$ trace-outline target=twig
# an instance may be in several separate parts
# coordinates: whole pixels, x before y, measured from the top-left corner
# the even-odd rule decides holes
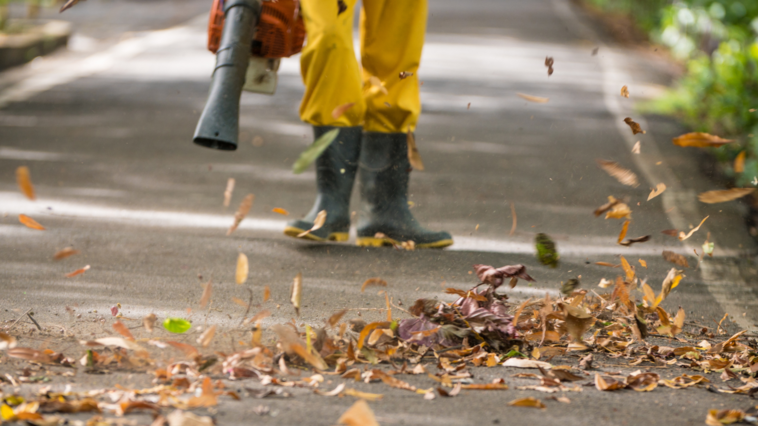
[[[27,314],[27,315],[31,320],[40,332],[42,329],[39,324],[28,311]]]
[[[6,331],[10,331],[21,319],[25,315],[32,310],[31,308],[27,310],[27,311],[14,321],[14,323],[9,326],[6,330]]]

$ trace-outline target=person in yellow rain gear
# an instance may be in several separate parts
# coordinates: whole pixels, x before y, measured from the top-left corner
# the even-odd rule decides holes
[[[300,5],[307,33],[307,42],[302,51],[301,71],[306,90],[299,110],[301,119],[313,126],[315,139],[335,128],[341,129],[338,136],[316,162],[318,194],[313,208],[303,219],[290,222],[285,230],[285,235],[296,236],[311,228],[319,211],[327,210],[325,226],[305,236],[314,240],[347,241],[350,224],[349,204],[355,175],[359,173],[361,204],[356,243],[361,246],[379,246],[413,241],[416,248],[441,248],[453,244],[452,236],[445,231],[435,232],[423,228],[410,213],[408,202],[408,185],[411,167],[408,157],[407,132],[414,131],[421,109],[417,72],[423,46],[427,14],[427,0],[364,0],[360,18],[361,68],[356,60],[353,44],[353,19],[356,0],[301,0]],[[332,114],[335,108],[350,103],[354,105],[335,118]]]

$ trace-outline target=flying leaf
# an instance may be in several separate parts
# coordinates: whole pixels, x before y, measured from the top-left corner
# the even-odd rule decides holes
[[[264,286],[263,293],[263,302],[265,302],[269,300],[270,296],[271,295],[269,286]]]
[[[414,73],[412,72],[402,71],[399,73],[399,77],[401,80],[414,75]]]
[[[87,265],[82,268],[76,270],[65,275],[68,279],[69,278],[82,274],[88,270],[90,269],[90,265]]]
[[[625,117],[624,121],[631,129],[634,135],[635,135],[639,133],[645,134],[647,132],[643,130],[642,130],[639,124],[633,121],[630,117]]]
[[[320,229],[325,223],[327,215],[327,210],[320,210],[314,220],[312,228],[308,230],[297,235],[297,237],[302,237],[309,234],[313,231]]]
[[[54,260],[60,260],[66,258],[70,256],[75,255],[80,253],[79,251],[74,249],[71,247],[67,247],[63,249],[56,252],[53,257]]]
[[[163,327],[168,331],[172,333],[181,334],[187,332],[191,327],[191,323],[185,319],[179,318],[167,318],[163,323]]]
[[[694,232],[698,231],[703,224],[709,217],[710,216],[706,216],[700,223],[697,227],[693,228],[690,232],[686,234],[683,232],[679,232],[679,236],[678,237],[680,241],[683,241],[691,237]]]
[[[525,94],[521,93],[517,93],[517,96],[527,101],[535,103],[547,103],[549,100],[549,98],[543,97],[539,97]]]
[[[334,327],[340,320],[348,311],[348,309],[343,309],[333,314],[328,318],[327,323],[330,327]]]
[[[203,286],[203,292],[200,299],[199,304],[200,308],[204,308],[207,306],[211,299],[212,293],[212,280],[210,280],[205,284]]]
[[[637,141],[633,147],[631,152],[634,154],[640,154],[641,152],[641,142],[639,141]]]
[[[639,184],[636,174],[629,170],[622,167],[616,162],[598,159],[595,161],[604,171],[624,185],[636,187],[640,185]]]
[[[154,326],[154,325],[157,320],[157,316],[153,313],[146,315],[143,319],[143,326],[148,332],[152,333]]]
[[[229,178],[227,182],[227,185],[224,193],[224,197],[223,206],[227,208],[230,204],[231,199],[233,190],[235,185],[235,179],[233,178]]]
[[[293,306],[298,317],[299,317],[301,304],[302,290],[302,274],[300,271],[293,280],[293,284],[291,290],[291,302]]]
[[[362,400],[370,401],[374,401],[381,400],[384,395],[382,394],[368,393],[359,391],[351,388],[348,388],[343,391],[343,395],[353,396]]]
[[[647,199],[647,202],[663,193],[666,189],[666,185],[664,183],[660,183],[658,184],[657,184],[655,189],[652,190]]]
[[[735,158],[733,168],[735,173],[743,173],[744,171],[744,166],[746,154],[746,151],[742,150]]]
[[[334,108],[331,114],[333,119],[337,119],[341,116],[348,110],[354,106],[355,104],[354,102],[350,102],[338,106]]]
[[[338,423],[347,426],[379,426],[374,414],[365,400],[359,399],[345,412],[341,416],[338,420]]]
[[[239,253],[237,261],[236,271],[235,276],[236,283],[239,285],[245,283],[248,277],[249,270],[248,257],[243,253]]]
[[[672,237],[678,237],[678,233],[679,231],[675,229],[667,229],[669,230],[665,230],[661,231],[661,233]]]
[[[366,287],[371,286],[380,286],[385,287],[387,286],[387,282],[377,277],[373,277],[375,278],[370,278],[365,281],[362,285],[361,289],[361,293],[365,291]]]
[[[507,404],[510,406],[534,408],[545,409],[546,407],[541,401],[533,397],[525,397],[527,398],[522,398],[511,401]]]
[[[237,210],[234,217],[234,222],[227,232],[227,236],[234,232],[250,210],[253,204],[254,198],[254,194],[248,194],[243,200]]]
[[[672,141],[675,145],[683,147],[719,147],[729,143],[734,142],[734,140],[723,139],[717,136],[711,135],[707,133],[697,132],[692,132],[673,138]]]
[[[635,238],[631,238],[619,243],[620,245],[625,246],[631,246],[632,244],[646,242],[650,240],[651,236],[652,235],[646,235],[644,236],[637,237]]]
[[[126,325],[125,325],[121,322],[117,320],[112,326],[114,330],[130,341],[134,341],[135,339],[133,335]]]
[[[681,255],[665,249],[662,253],[663,258],[667,261],[683,267],[689,267],[688,261],[685,257]]]
[[[624,257],[625,256],[620,256],[621,264],[622,267],[625,272],[627,282],[631,282],[634,278],[635,277],[635,273],[634,269]]]
[[[617,243],[620,244],[625,237],[627,233],[629,225],[632,221],[626,220],[622,226],[622,228],[618,237]]]
[[[710,204],[731,201],[737,199],[754,192],[757,188],[732,188],[727,190],[715,190],[709,191],[699,194],[698,198],[701,202]]]
[[[552,75],[554,71],[553,67],[554,63],[554,59],[551,57],[546,57],[545,60],[545,66],[549,69],[547,70],[548,76]]]
[[[215,335],[216,329],[216,325],[213,325],[202,333],[195,341],[203,347],[208,347]]]
[[[26,227],[37,230],[45,230],[45,227],[44,227],[40,224],[30,217],[23,214],[19,214],[19,222],[26,226]]]
[[[17,183],[21,191],[27,198],[31,200],[35,200],[35,193],[33,185],[31,181],[29,168],[25,166],[19,166],[16,170],[16,177]]]
[[[621,89],[620,94],[622,97],[629,98],[630,96],[630,94],[627,86],[625,84]]]
[[[388,95],[388,91],[384,85],[384,84],[379,78],[375,76],[371,76],[368,81],[369,85],[374,92],[381,92],[385,95]]]
[[[638,261],[642,267],[647,268],[647,262],[645,260],[641,259],[638,260]]]
[[[544,265],[554,268],[558,266],[559,255],[558,255],[555,244],[549,236],[543,233],[538,233],[535,238],[535,242],[538,260]]]
[[[604,213],[608,211],[616,205],[622,202],[619,200],[612,196],[608,196],[608,202],[599,207],[593,212],[596,217],[597,217]],[[608,218],[607,216],[606,219]]]
[[[293,165],[293,173],[299,174],[306,170],[308,166],[316,160],[333,142],[339,134],[340,130],[338,127],[323,134],[311,145],[307,149],[303,151]]]
[[[606,211],[605,219],[630,219],[631,211],[629,207],[626,203],[618,203],[611,208],[607,213]]]
[[[511,201],[510,205],[512,216],[512,226],[509,235],[513,235],[515,233],[517,225],[517,217],[514,203],[512,202]]]
[[[299,356],[314,367],[320,370],[324,370],[328,367],[326,363],[317,352],[309,352],[304,344],[296,334],[292,328],[281,324],[277,324],[271,327],[271,330],[275,332],[284,351],[290,354],[295,354]]]
[[[79,3],[80,0],[68,0],[61,8],[59,11],[59,13],[61,13],[66,10],[74,6]]]
[[[424,171],[424,167],[423,162],[419,153],[416,146],[414,134],[408,129],[406,140],[407,138],[408,158],[410,163],[414,170]]]
[[[289,212],[286,210],[282,208],[275,208],[271,210],[273,211],[272,212],[280,214],[285,216],[289,215]]]

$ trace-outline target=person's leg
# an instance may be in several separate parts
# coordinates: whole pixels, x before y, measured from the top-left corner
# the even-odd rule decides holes
[[[289,222],[284,234],[294,237],[311,228],[318,212],[327,210],[326,223],[322,228],[304,236],[309,239],[347,241],[350,224],[349,203],[357,168],[361,142],[362,125],[365,108],[361,86],[361,77],[353,46],[353,12],[356,0],[346,0],[348,9],[339,14],[337,0],[301,0],[301,7],[307,34],[307,43],[302,50],[301,71],[305,87],[305,92],[300,109],[301,120],[314,125],[314,140],[333,128],[341,128],[338,137],[316,161],[317,186],[318,194],[312,210],[302,219]],[[337,118],[332,117],[333,108],[347,103],[355,103],[353,107]]]
[[[414,130],[421,109],[417,74],[424,38],[427,10],[426,0],[364,0],[364,10],[361,17],[361,49],[367,108],[359,166],[361,193],[361,213],[358,226],[358,246],[376,246],[413,241],[418,248],[441,248],[453,244],[452,236],[445,231],[435,232],[421,227],[408,208],[408,186],[411,168],[408,156],[407,133]],[[369,83],[372,76],[382,81],[387,93]],[[405,73],[406,77],[402,79],[400,73]]]

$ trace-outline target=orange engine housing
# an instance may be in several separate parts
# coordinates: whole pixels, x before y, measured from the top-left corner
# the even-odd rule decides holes
[[[262,0],[261,15],[254,35],[251,54],[255,56],[267,58],[277,58],[288,57],[301,51],[305,36],[305,29],[302,17],[299,12],[299,0]],[[215,54],[219,47],[224,24],[224,0],[214,0],[210,15],[208,30],[208,49]]]

